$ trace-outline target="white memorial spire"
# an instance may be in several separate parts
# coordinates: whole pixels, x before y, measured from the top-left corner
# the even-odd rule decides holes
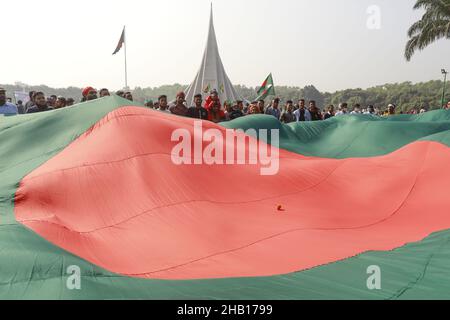
[[[201,93],[204,97],[208,95],[211,90],[215,89],[218,91],[222,104],[226,101],[234,102],[239,98],[233,87],[231,82],[226,73],[220,57],[213,21],[213,9],[211,3],[211,12],[208,39],[206,47],[200,69],[195,79],[192,83],[186,90],[186,98],[187,106],[189,107],[193,105],[193,97],[197,94]]]

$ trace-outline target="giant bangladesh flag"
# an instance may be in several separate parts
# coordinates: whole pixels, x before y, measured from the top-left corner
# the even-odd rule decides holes
[[[273,117],[261,115],[246,117],[221,125],[204,122],[202,126],[223,132],[227,129],[280,129],[280,170],[277,175],[261,177],[258,165],[214,165],[176,166],[171,160],[172,147],[171,134],[179,127],[193,133],[194,119],[181,118],[140,107],[118,97],[110,97],[68,108],[39,114],[0,118],[0,299],[417,299],[450,298],[450,148],[450,112],[442,110],[414,116],[395,116],[385,119],[369,116],[345,116],[322,122],[282,125]],[[380,291],[367,288],[370,266],[379,266],[382,278]],[[80,290],[74,290],[67,283],[74,266],[81,271]]]

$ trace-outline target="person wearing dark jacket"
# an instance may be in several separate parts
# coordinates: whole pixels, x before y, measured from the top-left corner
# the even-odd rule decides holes
[[[33,97],[33,102],[34,100],[35,105],[31,107],[27,110],[27,114],[44,112],[46,111],[53,110],[49,107],[48,107],[46,98],[45,97],[44,93],[40,92],[36,92]]]

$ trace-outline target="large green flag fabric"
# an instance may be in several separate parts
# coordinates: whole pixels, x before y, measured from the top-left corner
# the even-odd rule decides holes
[[[39,114],[0,118],[0,249],[0,298],[5,299],[441,299],[450,298],[449,244],[450,228],[449,205],[450,173],[446,169],[450,159],[450,112],[442,110],[414,116],[407,115],[382,118],[368,115],[339,117],[321,122],[282,124],[271,116],[257,115],[218,125],[202,121],[203,128],[225,133],[227,129],[279,130],[279,174],[261,177],[258,165],[176,165],[171,160],[174,143],[171,138],[174,131],[181,128],[195,137],[196,121],[150,110],[117,97],[109,97],[67,108]],[[371,282],[373,270],[380,270],[380,288],[372,288]],[[253,139],[273,141],[257,134]]]

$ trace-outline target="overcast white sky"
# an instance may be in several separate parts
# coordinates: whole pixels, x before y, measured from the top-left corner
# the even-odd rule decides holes
[[[302,86],[312,84],[322,91],[371,86],[391,82],[411,81],[416,82],[442,78],[440,71],[443,67],[450,69],[450,40],[441,40],[415,56],[409,64],[402,57],[409,27],[422,13],[412,11],[415,0],[214,0],[215,26],[222,58],[229,77],[234,84],[260,85],[269,72],[273,73],[276,85]],[[3,47],[0,54],[3,69],[0,75],[0,83],[24,82],[28,84],[46,84],[53,87],[80,86],[107,87],[114,90],[123,87],[123,53],[112,56],[123,26],[127,26],[129,85],[143,87],[177,83],[188,84],[193,80],[200,64],[207,36],[210,0],[1,0]],[[372,30],[367,27],[367,21],[370,17],[366,10],[373,4],[381,9],[380,30]]]

